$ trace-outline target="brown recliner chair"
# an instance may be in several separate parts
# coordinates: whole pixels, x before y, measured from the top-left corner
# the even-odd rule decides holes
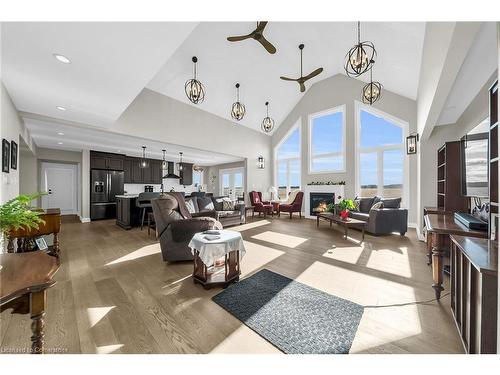
[[[193,259],[190,248],[187,246],[194,234],[200,232],[211,229],[223,229],[221,224],[213,216],[217,214],[215,212],[203,212],[191,215],[187,209],[182,194],[174,193],[167,193],[159,198],[151,200],[152,207],[155,219],[162,255],[164,261],[184,261]]]

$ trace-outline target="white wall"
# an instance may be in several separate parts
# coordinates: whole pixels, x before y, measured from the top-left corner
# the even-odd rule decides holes
[[[111,130],[125,134],[197,148],[208,151],[232,155],[248,159],[247,175],[245,176],[246,186],[245,191],[255,190],[266,191],[271,184],[271,169],[269,165],[263,170],[257,169],[257,159],[260,154],[269,162],[270,154],[271,137],[242,126],[207,112],[203,110],[203,103],[197,108],[144,88],[113,126]]]
[[[361,100],[361,93],[364,82],[339,74],[319,82],[308,89],[302,98],[289,114],[272,137],[272,145],[273,149],[299,120],[301,128],[301,151],[302,155],[301,182],[302,187],[312,181],[346,181],[345,192],[346,196],[354,198],[356,189],[355,184],[356,173],[355,152],[355,102]],[[308,115],[336,107],[341,105],[346,105],[346,173],[308,174],[308,165],[309,143],[308,136]],[[416,131],[416,102],[412,100],[385,90],[380,101],[376,102],[372,107],[409,123],[409,132]],[[409,156],[410,184],[409,199],[409,223],[416,223],[416,198],[417,180],[416,176],[417,156]],[[274,169],[274,162],[266,163]]]
[[[1,107],[0,140],[5,139],[10,142],[15,141],[20,147],[20,138],[22,138],[30,150],[35,150],[36,148],[31,139],[29,132],[20,117],[3,83],[1,83]],[[18,156],[18,166],[17,170],[10,169],[9,173],[2,172],[1,177],[0,202],[2,203],[19,195],[19,153]]]

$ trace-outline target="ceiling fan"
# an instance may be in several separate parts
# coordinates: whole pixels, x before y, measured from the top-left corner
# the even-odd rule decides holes
[[[304,78],[303,73],[303,69],[302,56],[303,52],[304,44],[300,44],[299,46],[301,57],[301,72],[300,70],[301,75],[300,77],[295,79],[282,76],[280,77],[282,80],[289,81],[295,81],[299,83],[300,88],[300,92],[304,92],[306,88],[305,87],[304,83],[308,80],[316,76],[322,72],[323,68],[322,67],[315,70],[306,76]]]
[[[257,28],[249,34],[245,35],[228,37],[227,40],[231,42],[236,42],[251,38],[252,38],[261,43],[264,47],[270,54],[274,54],[276,52],[276,48],[264,37],[263,32],[268,22],[266,21],[257,22]]]

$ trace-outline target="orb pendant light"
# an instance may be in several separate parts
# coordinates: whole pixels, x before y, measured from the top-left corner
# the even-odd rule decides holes
[[[372,71],[370,71],[370,83],[367,84],[363,87],[362,92],[362,99],[363,103],[371,105],[375,102],[381,98],[382,92],[382,86],[380,82],[373,81],[372,76]]]
[[[239,90],[240,84],[238,83],[236,84],[237,94],[237,100],[236,102],[232,104],[231,113],[231,117],[236,120],[239,121],[243,118],[246,112],[246,110],[244,104],[240,102],[239,97]]]
[[[261,125],[261,129],[265,132],[268,133],[272,131],[274,127],[274,120],[270,117],[269,116],[269,110],[268,112],[269,106],[269,102],[267,102],[265,103],[266,107],[266,116],[263,120]]]
[[[372,42],[368,41],[361,42],[360,35],[360,22],[358,22],[358,40],[357,44],[350,49],[346,55],[345,59],[344,68],[347,75],[353,77],[357,77],[371,69],[376,59],[377,53],[374,46]]]
[[[199,104],[203,102],[205,95],[205,89],[203,85],[196,77],[196,64],[198,60],[195,55],[192,59],[194,66],[194,77],[185,83],[185,91],[186,95],[191,102],[195,104]]]

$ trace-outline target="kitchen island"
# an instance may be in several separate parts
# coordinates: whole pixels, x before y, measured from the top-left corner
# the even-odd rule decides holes
[[[136,199],[138,198],[138,194],[125,194],[123,195],[116,195],[117,211],[117,215],[116,224],[121,227],[125,229],[130,229],[134,226],[140,225],[140,209],[136,205]]]

